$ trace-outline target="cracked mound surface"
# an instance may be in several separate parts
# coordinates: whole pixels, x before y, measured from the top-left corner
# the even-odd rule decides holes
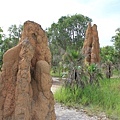
[[[24,26],[21,38],[17,46],[14,47],[10,49],[4,54],[3,59],[2,71],[0,75],[0,120],[55,120],[56,118],[54,108],[54,101],[53,94],[51,91],[52,81],[52,77],[50,76],[51,58],[51,54],[48,45],[47,41],[47,37],[44,30],[42,29],[40,25],[34,22],[30,21],[25,21]]]

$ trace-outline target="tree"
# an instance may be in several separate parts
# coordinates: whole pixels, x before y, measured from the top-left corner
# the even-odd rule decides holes
[[[113,69],[116,64],[116,54],[117,52],[113,46],[104,46],[106,47],[102,47],[101,50],[100,55],[101,53],[101,59],[102,67],[106,76],[106,78],[110,78],[113,74]]]
[[[115,48],[112,46],[107,46],[100,48],[101,62],[103,63],[108,61],[115,62],[115,58],[116,52]]]
[[[10,26],[8,30],[9,34],[8,36],[5,36],[5,33],[4,35],[2,29],[0,29],[0,68],[1,70],[2,60],[3,54],[9,49],[13,47],[18,43],[21,33],[22,29],[22,25],[19,25],[18,27],[15,25],[11,25],[11,28]]]
[[[119,27],[116,31],[116,35],[112,37],[111,41],[112,41],[115,48],[117,52],[116,54],[118,59],[115,60],[119,61],[120,59],[120,29]]]
[[[112,37],[111,41],[112,41],[116,51],[115,58],[115,66],[119,74],[120,74],[120,28],[116,29],[116,35]]]
[[[89,18],[80,14],[74,14],[76,15],[68,16],[63,16],[59,19],[57,23],[53,23],[50,28],[49,27],[46,31],[48,35],[49,43],[51,51],[52,51],[53,59],[54,61],[54,57],[59,56],[58,58],[59,58],[57,65],[62,59],[62,55],[64,55],[64,54],[67,50],[67,49],[80,50],[80,48],[82,48],[84,37],[85,39],[85,33],[87,26],[88,22],[89,22],[93,21]],[[61,58],[60,56],[61,54]]]
[[[87,23],[92,21],[91,19],[85,16],[78,14],[71,16],[63,16],[59,19],[57,23],[53,23],[50,28],[49,27],[47,31],[50,43],[54,43],[55,44],[58,46],[59,46],[65,50],[66,50],[67,46],[69,46],[69,44],[72,48],[77,49],[80,47],[82,47],[82,44],[85,36],[85,32],[87,27]]]
[[[24,27],[20,24],[18,27],[14,24],[15,25],[11,25],[8,30],[9,34],[9,37],[8,38],[11,43],[12,47],[16,45],[18,42],[21,35],[21,32],[23,28]]]
[[[9,35],[7,36],[4,35],[4,37],[1,44],[1,50],[3,53],[7,51],[9,49],[13,47],[18,43],[21,33],[22,29],[22,25],[19,25],[18,27],[15,25],[10,25],[12,26],[8,28]]]

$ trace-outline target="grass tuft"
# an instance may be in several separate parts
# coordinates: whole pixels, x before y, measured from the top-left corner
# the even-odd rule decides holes
[[[88,107],[88,106],[92,106],[95,111],[96,109],[104,112],[111,118],[114,119],[120,119],[120,79],[116,79],[118,78],[114,79],[105,79],[101,81],[100,80],[100,85],[98,86],[89,85],[84,88],[85,89],[77,88],[75,85],[73,88],[67,87],[65,88],[63,87],[57,90],[54,96],[55,96],[55,99],[59,102],[69,106],[73,106],[73,108],[76,104],[81,106],[82,105]]]

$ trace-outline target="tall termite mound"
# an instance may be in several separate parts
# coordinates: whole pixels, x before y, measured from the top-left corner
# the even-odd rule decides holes
[[[0,120],[55,120],[54,101],[53,95],[51,91],[52,82],[52,78],[50,74],[51,62],[51,54],[48,45],[47,37],[44,30],[42,29],[40,25],[34,22],[30,21],[25,21],[24,25],[20,41],[19,41],[18,45],[10,49],[4,54],[3,59],[2,71],[0,74]]]
[[[97,28],[97,26],[95,23],[92,27],[90,22],[88,25],[88,27],[86,31],[85,38],[82,50],[85,57],[85,63],[91,64],[92,63],[99,63],[100,61],[100,55],[99,57],[100,49],[99,40]]]

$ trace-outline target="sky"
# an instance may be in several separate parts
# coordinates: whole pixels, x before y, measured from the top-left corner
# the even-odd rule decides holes
[[[19,25],[19,24],[23,24],[25,21],[30,20],[39,23],[42,27],[44,29],[50,27],[53,22],[57,23],[58,19],[62,17],[63,16],[78,14],[81,14],[90,18],[93,20],[92,24],[96,24],[98,29],[99,40],[100,44],[101,47],[109,45],[113,45],[112,41],[111,43],[110,41],[113,35],[114,37],[115,33],[115,30],[120,27],[120,4],[119,0],[1,0],[0,5],[1,3],[0,10],[0,27],[4,30],[4,34],[10,26],[14,24]]]

